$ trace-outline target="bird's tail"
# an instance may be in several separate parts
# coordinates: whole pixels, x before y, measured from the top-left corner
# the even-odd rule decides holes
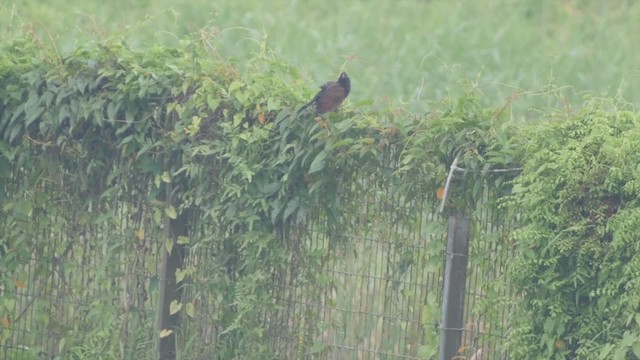
[[[311,101],[303,105],[297,112],[298,116],[300,114],[314,103],[314,100]]]

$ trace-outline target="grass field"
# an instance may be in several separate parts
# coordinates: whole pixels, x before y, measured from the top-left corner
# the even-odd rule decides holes
[[[563,96],[571,105],[579,105],[587,94],[621,96],[636,105],[640,104],[640,48],[634,45],[638,42],[637,21],[640,17],[640,3],[628,0],[487,0],[473,1],[417,0],[339,1],[335,0],[209,1],[200,0],[76,1],[5,0],[0,6],[0,34],[5,40],[33,30],[48,44],[55,43],[62,52],[115,33],[124,34],[132,45],[142,47],[160,43],[175,44],[181,36],[208,27],[215,29],[219,52],[243,65],[264,43],[280,58],[299,68],[313,87],[335,77],[344,68],[352,75],[354,88],[350,102],[356,105],[389,98],[417,111],[429,109],[428,101],[450,94],[457,94],[468,85],[481,90],[488,105],[499,106],[515,93],[519,99],[514,109],[516,118],[522,116],[530,106],[543,107],[556,104]]]

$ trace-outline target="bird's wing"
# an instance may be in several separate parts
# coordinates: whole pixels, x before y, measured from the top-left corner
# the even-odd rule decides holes
[[[337,83],[327,83],[324,88],[319,95],[316,100],[316,104],[318,113],[322,113],[326,112],[333,111],[340,105],[346,96],[345,90],[342,86]]]
[[[337,83],[333,82],[327,82],[320,87],[321,90],[308,102],[301,107],[298,111],[298,114],[305,110],[306,109],[310,106],[316,103],[316,102],[325,91],[325,90],[333,85],[337,85]]]

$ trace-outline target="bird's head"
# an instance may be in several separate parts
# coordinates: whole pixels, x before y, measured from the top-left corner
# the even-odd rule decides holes
[[[341,72],[341,73],[338,79],[338,83],[345,89],[345,97],[349,94],[350,90],[350,79],[346,72]]]

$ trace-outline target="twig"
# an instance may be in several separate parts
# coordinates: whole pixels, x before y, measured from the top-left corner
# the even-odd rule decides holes
[[[497,173],[516,172],[521,171],[524,169],[521,167],[518,168],[513,168],[493,169],[483,170],[482,169],[481,174],[493,173]],[[457,171],[465,173],[468,171],[467,169],[458,167],[453,163],[452,162],[451,168],[453,171]]]
[[[453,177],[453,173],[456,171],[460,172],[465,173],[469,170],[457,166],[459,160],[464,151],[460,150],[456,155],[450,167],[450,170],[448,174],[441,203],[439,210],[440,214],[444,211],[444,207],[448,193],[451,181]],[[494,169],[482,170],[481,174],[493,173],[497,173],[518,172],[524,169],[520,167],[518,168],[512,168]]]
[[[449,188],[451,180],[452,180],[454,169],[457,169],[457,164],[463,152],[461,149],[460,151],[458,151],[450,167],[450,169],[446,182],[442,199],[439,211],[441,213],[444,211],[444,207],[448,193]]]

